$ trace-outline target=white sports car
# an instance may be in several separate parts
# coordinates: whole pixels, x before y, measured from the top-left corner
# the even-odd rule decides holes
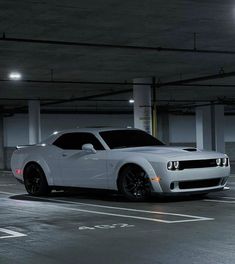
[[[145,200],[151,193],[166,194],[180,194],[189,193],[202,194],[221,190],[225,187],[230,171],[230,166],[228,157],[224,154],[216,152],[201,151],[190,147],[168,147],[152,136],[143,131],[136,129],[104,129],[93,128],[91,129],[79,129],[56,132],[47,139],[39,144],[28,146],[20,146],[13,152],[11,163],[12,172],[17,179],[24,184],[26,189],[29,194],[37,196],[46,195],[53,189],[57,190],[67,187],[73,187],[103,189],[116,190],[125,195],[128,199],[136,201]]]

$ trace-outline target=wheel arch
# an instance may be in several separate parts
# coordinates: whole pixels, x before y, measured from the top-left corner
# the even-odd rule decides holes
[[[147,160],[143,159],[139,159],[137,160],[129,160],[123,161],[120,165],[119,163],[119,168],[117,169],[117,173],[116,184],[118,191],[119,189],[120,179],[122,171],[127,167],[130,166],[137,166],[141,168],[141,169],[145,171],[149,178],[155,177],[156,174],[152,166]]]
[[[50,172],[49,168],[48,168],[47,164],[44,164],[44,162],[42,162],[34,160],[27,160],[29,161],[25,162],[25,164],[23,168],[23,178],[25,174],[25,170],[29,165],[34,164],[40,167],[42,170],[44,174],[47,181],[48,185],[52,185],[52,182],[50,181],[50,177],[48,177],[48,175]]]
[[[122,173],[125,169],[126,168],[130,166],[137,166],[144,170],[139,164],[132,162],[128,162],[124,164],[119,168],[119,169],[116,182],[118,190],[120,190],[120,180]]]
[[[34,164],[38,166],[43,170],[43,169],[40,164],[35,161],[31,161],[27,162],[24,166],[23,171],[23,175],[25,175],[25,172],[26,168],[32,164]]]

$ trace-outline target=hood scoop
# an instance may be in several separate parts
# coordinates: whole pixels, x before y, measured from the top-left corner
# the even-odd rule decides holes
[[[183,150],[190,152],[196,152],[198,150],[195,148],[184,148]]]

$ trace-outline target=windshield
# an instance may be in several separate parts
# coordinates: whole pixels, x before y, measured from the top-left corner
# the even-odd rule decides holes
[[[162,142],[145,132],[140,130],[114,130],[112,131],[108,131],[100,132],[100,134],[103,139],[109,147],[110,149],[123,148],[139,147],[148,146],[160,146],[164,145]]]

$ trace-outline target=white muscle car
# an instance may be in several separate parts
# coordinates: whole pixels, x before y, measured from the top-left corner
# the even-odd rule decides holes
[[[130,200],[139,201],[145,200],[151,193],[166,194],[183,194],[188,193],[202,194],[222,190],[225,186],[230,173],[230,166],[228,156],[223,153],[203,151],[189,147],[168,147],[152,136],[143,131],[136,129],[121,129],[93,128],[91,129],[79,129],[56,132],[47,139],[39,144],[28,146],[19,146],[14,152],[12,156],[11,163],[12,172],[17,179],[24,184],[26,189],[29,194],[37,196],[46,195],[53,189],[62,189],[66,187],[73,187],[103,189],[116,190],[122,193]]]

